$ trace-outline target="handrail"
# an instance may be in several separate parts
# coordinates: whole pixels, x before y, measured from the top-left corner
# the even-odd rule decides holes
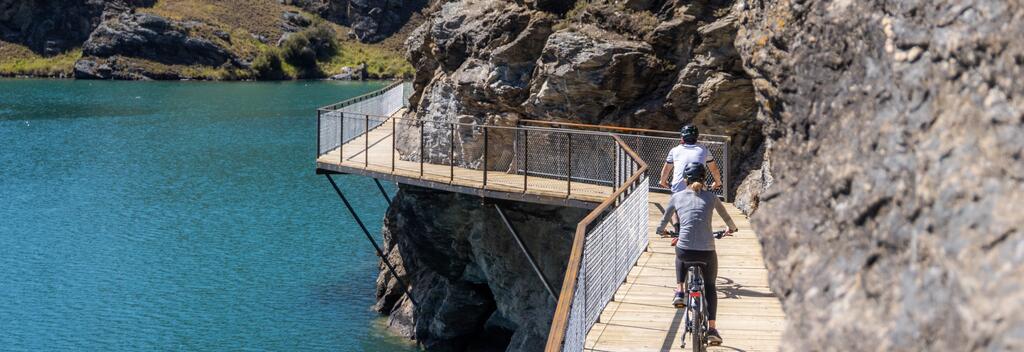
[[[603,213],[624,193],[645,174],[648,166],[620,137],[612,135],[616,143],[638,163],[640,167],[621,185],[608,197],[582,220],[577,225],[566,271],[551,325],[545,351],[550,352],[560,351],[565,337],[569,314],[577,282],[580,267],[582,263],[587,227]]]
[[[631,133],[645,133],[670,135],[674,137],[677,137],[679,133],[674,131],[670,131],[649,129],[625,127],[605,125],[587,124],[555,121],[548,121],[528,119],[520,119],[520,123],[554,126],[561,126],[602,130],[617,131]],[[720,140],[731,141],[731,137],[723,135],[701,134],[701,137],[705,137],[709,139],[716,139]]]
[[[331,112],[336,111],[339,109],[357,102],[361,101],[384,94],[389,90],[399,85],[406,83],[406,81],[398,80],[381,89],[373,91],[351,98],[332,104],[317,108],[318,111]]]

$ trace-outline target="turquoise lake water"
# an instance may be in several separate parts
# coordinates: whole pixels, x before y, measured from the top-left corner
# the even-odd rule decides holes
[[[377,263],[372,249],[323,177],[314,175],[315,107],[378,89],[382,83],[293,82],[279,83],[123,82],[36,80],[0,80],[0,350],[28,351],[75,350],[167,350],[388,351],[412,349],[407,342],[381,331],[378,315],[372,310]],[[378,230],[387,205],[370,179],[341,176],[341,182],[372,230]]]

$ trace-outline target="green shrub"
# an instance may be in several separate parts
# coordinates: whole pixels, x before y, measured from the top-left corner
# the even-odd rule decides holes
[[[329,59],[338,53],[339,46],[336,37],[335,31],[326,23],[319,23],[303,33],[308,41],[309,46],[315,53],[318,61],[324,61]]]
[[[254,60],[252,64],[252,69],[256,72],[256,76],[261,79],[272,80],[276,80],[283,79],[285,75],[282,65],[282,61],[279,52],[273,48],[269,48],[261,52]]]
[[[327,23],[319,23],[303,31],[292,34],[282,45],[282,55],[284,60],[298,69],[301,76],[306,77],[311,77],[320,75],[317,62],[329,60],[338,53],[339,47],[334,31]]]

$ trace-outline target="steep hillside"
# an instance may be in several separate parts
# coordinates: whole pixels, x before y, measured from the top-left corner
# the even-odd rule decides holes
[[[335,22],[299,7],[272,0],[245,1],[169,0],[154,1],[90,0],[71,1],[69,6],[50,5],[48,1],[0,0],[0,75],[54,76],[59,77],[137,79],[264,79],[329,77],[344,72],[353,72],[355,77],[401,77],[411,75],[411,67],[404,59],[399,43],[422,17],[417,11],[422,5],[413,2],[397,10],[401,15],[392,15],[389,30],[373,32],[376,43],[368,43],[365,30],[346,27],[347,20]],[[45,24],[67,23],[63,31]],[[316,52],[312,60],[305,49]]]

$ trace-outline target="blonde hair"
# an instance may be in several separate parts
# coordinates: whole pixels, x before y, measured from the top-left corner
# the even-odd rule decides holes
[[[698,192],[704,189],[704,184],[701,182],[691,182],[693,183],[689,183],[687,187],[691,190],[695,192]]]

